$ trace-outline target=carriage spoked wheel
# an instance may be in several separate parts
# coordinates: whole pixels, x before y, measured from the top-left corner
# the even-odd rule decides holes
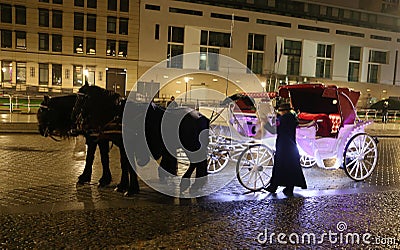
[[[316,159],[313,157],[312,157],[305,155],[301,155],[300,159],[300,163],[303,168],[310,168],[316,164]]]
[[[230,156],[230,150],[229,145],[232,143],[224,137],[220,135],[221,129],[217,127],[210,129],[209,142],[208,149],[207,168],[207,172],[213,174],[221,171],[228,164]]]
[[[236,170],[237,177],[240,183],[246,188],[252,191],[258,191],[266,187],[270,180],[272,174],[273,160],[273,150],[263,144],[255,144],[247,147],[240,155],[237,163]]]
[[[225,149],[216,145],[210,145],[208,151],[208,159],[207,172],[210,173],[215,173],[219,172],[228,164],[229,160],[229,151]]]
[[[345,148],[343,156],[343,166],[346,173],[349,177],[356,181],[360,181],[365,179],[371,175],[376,165],[377,161],[378,153],[377,146],[377,142],[374,138],[369,135],[365,133],[356,134],[349,139]]]

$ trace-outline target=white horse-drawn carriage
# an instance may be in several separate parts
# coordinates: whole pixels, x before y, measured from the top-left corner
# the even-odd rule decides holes
[[[359,92],[344,88],[319,84],[300,84],[296,85],[288,85],[280,87],[278,94],[280,98],[289,100],[297,113],[300,122],[309,125],[297,127],[296,139],[301,157],[301,165],[306,168],[315,165],[327,169],[334,169],[343,168],[348,176],[357,181],[363,180],[370,176],[376,166],[378,155],[377,140],[364,132],[364,128],[372,122],[358,119],[355,107],[360,95]],[[263,189],[269,183],[272,171],[276,135],[272,129],[265,128],[274,128],[275,116],[274,104],[266,93],[259,94],[239,94],[226,99],[222,102],[223,108],[214,111],[211,120],[212,127],[210,135],[208,172],[213,173],[218,172],[226,166],[230,160],[236,161],[236,172],[239,182],[246,188],[252,191]],[[213,124],[221,115],[225,116],[226,124]]]

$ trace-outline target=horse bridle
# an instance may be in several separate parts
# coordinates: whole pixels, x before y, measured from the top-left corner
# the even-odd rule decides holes
[[[45,124],[45,128],[43,136],[46,137],[48,136],[49,137],[54,140],[54,141],[59,142],[62,140],[54,137],[55,136],[60,136],[55,134],[50,131],[49,126],[50,122],[48,121],[47,120]],[[39,107],[41,109],[47,110],[48,112],[52,110],[49,107],[49,106],[41,104]]]

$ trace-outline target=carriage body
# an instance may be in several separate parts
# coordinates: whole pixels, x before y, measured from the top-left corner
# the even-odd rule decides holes
[[[300,84],[283,86],[279,90],[280,97],[289,99],[293,107],[298,113],[299,120],[314,121],[316,126],[308,127],[297,127],[296,140],[303,159],[308,158],[310,163],[315,163],[320,167],[330,169],[336,169],[342,166],[346,168],[346,161],[353,157],[351,156],[352,152],[346,152],[346,148],[353,147],[355,142],[360,144],[371,143],[373,151],[373,159],[370,159],[371,155],[366,155],[373,166],[372,169],[368,168],[365,173],[348,173],[350,177],[356,180],[361,180],[366,178],[371,174],[377,159],[376,140],[365,133],[364,128],[372,122],[358,119],[355,107],[360,96],[360,92],[335,86],[326,86],[322,84]]]
[[[301,158],[301,165],[306,168],[315,165],[327,169],[336,169],[343,167],[348,176],[357,181],[363,180],[371,175],[377,162],[378,153],[376,139],[365,133],[364,128],[372,122],[358,119],[355,106],[360,96],[360,92],[334,86],[326,86],[322,84],[299,84],[282,86],[279,90],[279,97],[291,102],[292,106],[297,113],[300,123],[307,123],[314,122],[309,126],[298,126],[296,133],[296,140]],[[224,134],[233,141],[237,141],[242,147],[232,147],[241,152],[233,152],[237,157],[236,173],[240,183],[251,191],[258,190],[267,185],[271,176],[275,146],[276,135],[263,130],[263,123],[267,122],[273,126],[275,116],[274,105],[270,98],[262,98],[267,107],[268,112],[262,112],[259,108],[262,102],[256,98],[252,98],[253,107],[247,107],[236,100],[229,105],[226,112],[229,134]],[[257,131],[263,131],[261,136],[257,135]],[[245,94],[250,97],[255,94]],[[213,146],[219,144],[211,142]]]

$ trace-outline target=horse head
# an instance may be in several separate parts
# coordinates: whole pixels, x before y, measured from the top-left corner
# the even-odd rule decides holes
[[[52,136],[69,137],[69,131],[71,128],[72,122],[70,118],[72,110],[76,100],[76,95],[67,95],[65,96],[53,97],[45,96],[38,110],[37,115],[38,125],[40,134],[45,137]]]
[[[105,129],[110,122],[114,121],[117,116],[118,118],[120,107],[120,102],[121,98],[120,95],[112,91],[106,90],[97,86],[90,86],[86,83],[78,91],[77,99],[71,115],[72,122],[77,126],[77,129],[83,132],[100,132]]]

